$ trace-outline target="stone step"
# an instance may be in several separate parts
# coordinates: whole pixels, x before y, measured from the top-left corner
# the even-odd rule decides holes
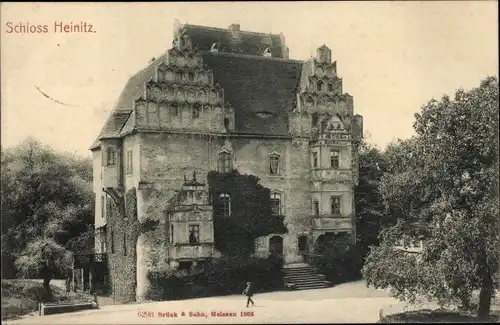
[[[316,271],[313,269],[302,269],[300,270],[287,270],[282,273],[287,274],[298,274],[309,273],[313,273]]]
[[[318,278],[325,279],[326,277],[325,275],[321,274],[308,274],[306,275],[285,275],[284,278],[287,279],[294,279],[311,278]]]
[[[313,281],[309,281],[293,282],[287,282],[287,283],[298,287],[301,286],[318,285],[326,285],[325,281],[323,280],[311,280]]]
[[[293,289],[296,290],[304,290],[321,289],[327,288],[330,287],[326,284],[322,284],[324,285],[315,285],[301,286],[297,286]]]

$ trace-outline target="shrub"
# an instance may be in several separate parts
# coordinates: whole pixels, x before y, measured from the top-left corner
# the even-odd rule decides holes
[[[320,273],[325,274],[328,281],[330,281],[334,284],[338,284],[361,279],[361,272],[363,265],[363,254],[362,249],[352,245],[349,245],[345,248],[340,247],[339,244],[325,248],[322,255],[314,264]]]
[[[245,287],[247,281],[254,282],[256,292],[264,292],[283,288],[282,264],[282,260],[272,258],[264,259],[251,258],[243,261],[239,260],[225,258],[225,259],[212,260],[204,265],[203,270],[199,273],[186,276],[181,275],[177,272],[171,270],[163,272],[150,272],[149,277],[151,285],[148,295],[149,299],[156,300],[173,300],[177,299],[230,294],[241,294]]]

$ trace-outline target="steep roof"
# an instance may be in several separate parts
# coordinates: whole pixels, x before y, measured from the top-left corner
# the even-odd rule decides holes
[[[284,41],[281,35],[277,35],[240,31],[239,40],[235,42],[230,29],[223,29],[192,25],[184,25],[191,40],[193,48],[198,48],[201,52],[204,62],[214,73],[214,82],[219,84],[224,90],[225,101],[235,108],[235,133],[284,135],[288,133],[288,114],[296,105],[296,94],[301,77],[302,61],[282,59],[285,46]],[[131,77],[127,82],[101,132],[90,148],[94,149],[100,146],[100,139],[108,137],[119,137],[132,129],[130,118],[134,100],[144,93],[144,83],[155,76],[156,69],[159,64],[167,60],[168,52],[165,52],[148,66]],[[220,53],[213,53],[209,51],[213,43],[220,43]],[[271,58],[263,57],[263,52],[266,47],[270,47],[273,53]]]
[[[269,134],[288,134],[288,114],[296,105],[296,93],[300,77],[302,63],[299,61],[285,60],[269,58],[225,54],[203,53],[203,60],[214,72],[214,82],[219,83],[224,90],[224,99],[235,108],[235,132],[240,133]]]
[[[238,31],[238,36],[234,37],[230,28],[226,29],[186,24],[182,26],[186,29],[186,34],[190,37],[192,46],[204,51],[209,51],[213,43],[219,43],[219,52],[230,53],[235,53],[262,56],[265,49],[270,47],[273,57],[282,58],[287,58],[283,52],[285,45],[281,35],[268,33],[260,33],[244,31]]]

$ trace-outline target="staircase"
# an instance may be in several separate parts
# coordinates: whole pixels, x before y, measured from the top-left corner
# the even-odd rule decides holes
[[[326,280],[326,276],[321,274],[317,274],[314,269],[310,265],[306,264],[296,264],[294,265],[285,265],[283,269],[284,274],[285,286],[291,290],[305,290],[325,288],[332,286],[331,282]]]

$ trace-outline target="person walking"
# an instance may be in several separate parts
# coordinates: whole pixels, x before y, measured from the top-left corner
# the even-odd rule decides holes
[[[246,288],[243,292],[243,294],[247,296],[247,302],[246,307],[249,307],[249,303],[251,302],[253,307],[254,305],[254,303],[252,299],[251,299],[254,293],[254,291],[253,286],[251,282],[247,282],[247,286]]]

